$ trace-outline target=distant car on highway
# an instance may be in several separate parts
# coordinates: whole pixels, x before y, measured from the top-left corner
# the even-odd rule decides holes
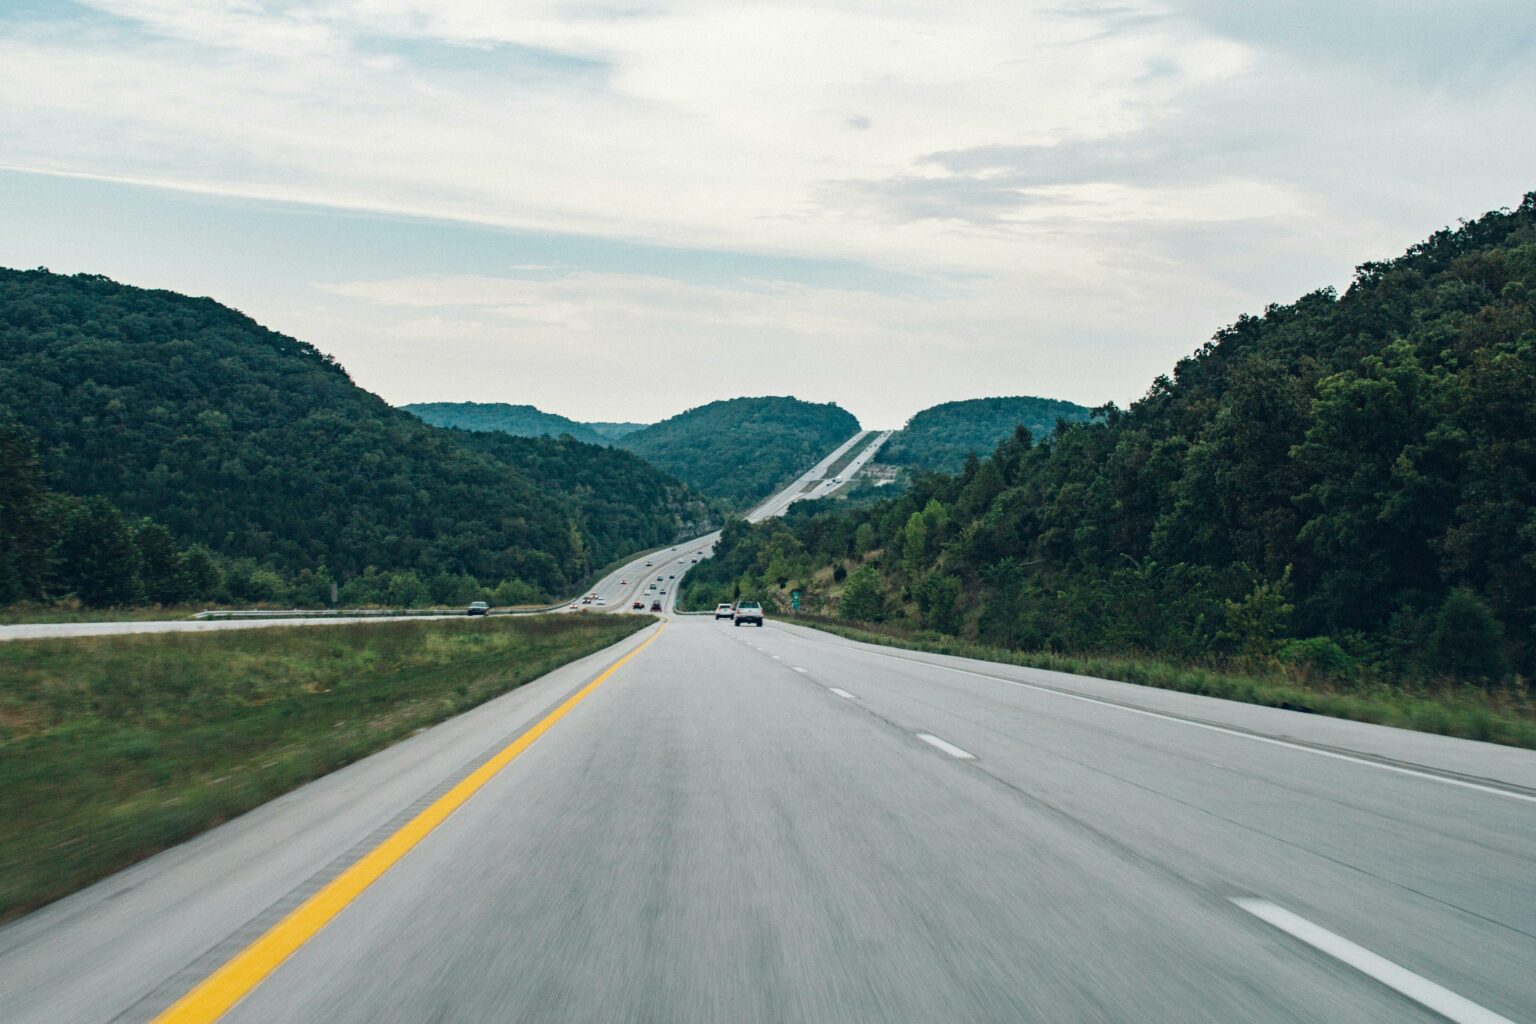
[[[645,610],[645,603],[641,600],[635,600],[631,606],[632,610]]]
[[[467,612],[468,616],[487,615],[490,609],[488,603],[483,601],[476,601],[469,604]]]
[[[734,615],[734,606],[730,603],[722,603],[717,606],[714,615],[716,620],[723,618],[732,619]]]
[[[763,613],[761,605],[757,602],[745,601],[737,603],[734,610],[733,625],[738,627],[744,623],[751,624],[761,627],[763,623]]]
[[[659,612],[663,609],[659,599],[651,601],[650,611],[655,612]]]

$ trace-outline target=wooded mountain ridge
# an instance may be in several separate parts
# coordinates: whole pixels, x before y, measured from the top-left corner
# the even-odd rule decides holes
[[[1375,679],[1499,681],[1536,676],[1536,192],[1519,205],[1434,234],[1396,259],[1362,264],[1342,297],[1329,287],[1240,319],[1156,381],[1127,411],[1108,406],[1092,421],[1064,425],[1039,441],[1025,428],[953,475],[920,475],[901,497],[844,513],[821,504],[791,511],[793,523],[729,524],[715,559],[690,576],[688,600],[698,607],[742,593],[774,598],[790,587],[802,589],[805,605],[861,620],[887,620],[1012,648],[1291,663],[1348,687]]]
[[[355,385],[340,365],[308,344],[272,331],[214,300],[122,285],[99,276],[0,269],[0,418],[12,421],[13,476],[33,441],[45,490],[107,501],[131,521],[149,516],[179,541],[289,577],[323,570],[332,578],[353,579],[372,569],[468,579],[487,586],[511,580],[532,593],[562,595],[600,566],[629,552],[665,543],[708,520],[710,509],[689,488],[629,452],[575,441],[471,434],[432,427]]]

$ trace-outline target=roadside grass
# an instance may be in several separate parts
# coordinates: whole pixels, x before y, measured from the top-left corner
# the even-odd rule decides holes
[[[214,606],[205,605],[143,606],[119,608],[91,609],[71,606],[67,604],[21,603],[0,607],[0,625],[59,623],[82,623],[116,621],[145,621],[183,619]]]
[[[915,634],[893,627],[850,622],[803,614],[789,621],[859,641],[911,650],[1080,675],[1437,734],[1536,749],[1536,704],[1524,695],[1507,691],[1487,692],[1466,687],[1406,688],[1377,683],[1352,687],[1284,672],[1242,672],[1126,656],[1014,651],[931,634]]]
[[[534,617],[385,623],[196,634],[149,634],[0,643],[0,921],[46,903],[431,725],[622,639],[655,621],[641,616],[540,616]]]
[[[204,611],[251,612],[296,611],[307,614],[326,612],[337,615],[357,614],[404,613],[432,616],[464,615],[464,605],[428,605],[406,609],[386,608],[374,605],[362,605],[328,609],[257,603],[234,605],[203,604],[134,606],[94,609],[61,604],[55,605],[25,603],[0,607],[0,625],[22,625],[108,622],[186,620]],[[565,601],[552,604],[525,604],[492,609],[497,615],[505,610],[524,614],[563,607]]]

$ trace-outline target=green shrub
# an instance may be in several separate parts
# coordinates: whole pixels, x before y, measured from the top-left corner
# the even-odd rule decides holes
[[[1281,644],[1277,652],[1277,658],[1281,663],[1309,674],[1340,680],[1350,680],[1354,678],[1358,667],[1356,661],[1330,637],[1318,636],[1304,639],[1289,640]]]
[[[1503,679],[1509,672],[1502,628],[1489,607],[1469,590],[1458,588],[1449,594],[1441,608],[1428,644],[1428,666],[1433,673],[1458,679],[1478,681],[1487,684]]]

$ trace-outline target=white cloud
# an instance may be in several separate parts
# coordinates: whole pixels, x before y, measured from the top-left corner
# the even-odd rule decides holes
[[[945,258],[985,267],[996,260],[930,230],[894,240],[881,224],[826,209],[823,182],[909,174],[924,153],[990,144],[1093,137],[1135,130],[1190,86],[1240,71],[1243,49],[1214,39],[1179,40],[1161,30],[1094,41],[1095,24],[1010,2],[967,5],[962,16],[917,5],[698,4],[626,17],[571,15],[563,5],[363,0],[274,9],[245,3],[186,3],[169,0],[95,0],[155,35],[147,41],[34,35],[0,44],[0,86],[12,131],[9,163],[113,174],[472,219],[529,228],[593,231],[674,243],[827,252],[921,266],[942,248]],[[412,62],[412,49],[431,44],[513,45],[612,64],[606,88],[499,76],[481,63],[469,78]],[[1194,70],[1141,82],[1147,66],[1182,56]],[[870,129],[848,133],[848,109],[858,109]],[[397,46],[382,66],[372,46],[382,38]],[[29,87],[39,80],[59,83],[46,93]]]

